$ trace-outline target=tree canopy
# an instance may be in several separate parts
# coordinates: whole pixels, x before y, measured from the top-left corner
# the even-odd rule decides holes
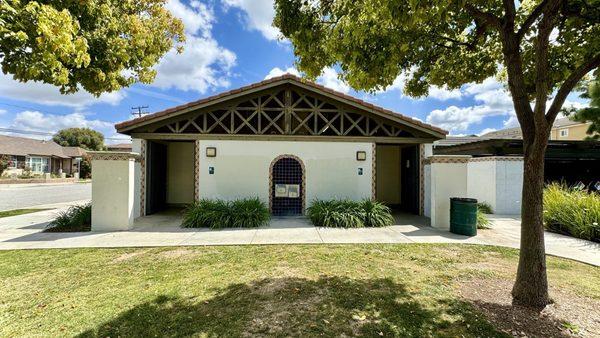
[[[505,9],[502,1],[440,1],[334,0],[311,2],[300,0],[276,0],[275,24],[294,45],[298,68],[312,78],[318,76],[324,67],[340,65],[341,77],[356,89],[373,91],[383,89],[392,84],[399,74],[406,72],[408,76],[405,92],[413,96],[427,96],[429,85],[448,86],[451,90],[469,82],[480,82],[491,76],[504,76],[506,69],[501,40],[501,27],[511,25],[522,53],[521,67],[523,71],[525,92],[530,100],[535,98],[536,67],[545,67],[549,93],[558,88],[575,71],[586,73],[598,66],[600,45],[600,0],[554,1],[522,1],[519,7],[511,6],[512,13],[506,20],[503,16]],[[546,62],[537,63],[536,43],[542,43],[538,34],[543,27],[534,24],[540,20],[542,11],[549,6],[560,6],[552,16],[550,29],[542,33],[552,40],[548,46]]]
[[[520,258],[512,303],[543,308],[549,301],[545,259],[542,194],[544,185],[544,156],[552,126],[568,95],[583,77],[600,66],[600,0],[320,0],[275,0],[275,26],[293,43],[298,69],[311,78],[317,77],[326,66],[340,68],[340,77],[355,89],[373,91],[386,88],[401,74],[408,76],[403,92],[413,96],[425,96],[432,85],[456,89],[467,83],[480,82],[489,77],[500,77],[507,85],[522,132],[524,159]]]
[[[0,62],[3,72],[10,74],[18,81],[39,81],[57,86],[62,93],[72,93],[81,88],[96,95],[117,90],[137,82],[151,83],[156,75],[152,68],[173,45],[184,43],[183,23],[164,8],[165,0],[101,0],[69,1],[47,0],[43,1],[3,0],[0,4]]]
[[[102,133],[88,128],[69,128],[58,131],[53,137],[53,141],[62,146],[71,146],[80,147],[87,150],[96,151],[104,150],[104,137]]]
[[[584,82],[584,93],[580,97],[590,99],[589,107],[583,108],[575,111],[571,118],[572,120],[585,123],[589,122],[591,123],[587,131],[588,136],[587,139],[594,140],[600,140],[600,75],[593,80]]]

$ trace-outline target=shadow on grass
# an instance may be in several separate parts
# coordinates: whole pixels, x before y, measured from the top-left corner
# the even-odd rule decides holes
[[[233,284],[220,291],[211,299],[201,300],[194,297],[188,298],[160,296],[151,301],[137,305],[115,318],[79,335],[81,337],[150,336],[164,336],[185,337],[195,335],[234,337],[245,336],[398,336],[409,337],[434,336],[503,336],[489,324],[467,303],[451,300],[437,300],[422,297],[416,298],[405,286],[386,279],[358,280],[340,277],[322,277],[317,280],[298,278],[284,278],[264,279],[247,284]]]

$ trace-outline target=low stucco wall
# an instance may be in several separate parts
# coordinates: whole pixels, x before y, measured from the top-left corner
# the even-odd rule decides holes
[[[134,214],[134,189],[135,185],[134,180],[134,161],[125,155],[119,155],[118,159],[109,159],[110,153],[106,152],[99,155],[95,154],[92,155],[92,166],[94,174],[94,179],[92,183],[92,231],[106,231],[125,230],[129,229],[133,226]]]
[[[305,167],[306,195],[306,207],[315,199],[346,198],[358,200],[372,197],[372,143],[344,142],[315,142],[259,141],[201,140],[199,144],[199,198],[216,198],[231,199],[257,196],[268,204],[269,196],[269,173],[271,162],[280,155],[294,155],[301,159]],[[206,157],[206,147],[217,147],[217,156],[213,158]],[[366,161],[356,161],[356,151],[364,151],[368,154]],[[214,174],[209,174],[209,167],[214,167]],[[363,174],[358,176],[359,168],[362,168]]]
[[[492,157],[472,158],[468,156],[445,156],[441,155],[428,158],[424,171],[425,197],[424,214],[431,218],[431,225],[443,229],[449,229],[450,197],[463,197],[474,198],[481,202],[487,202],[496,214],[519,214],[521,207],[521,194],[523,182],[523,162],[521,157]]]

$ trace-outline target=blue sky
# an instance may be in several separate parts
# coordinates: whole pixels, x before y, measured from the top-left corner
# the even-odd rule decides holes
[[[293,49],[290,43],[277,39],[278,31],[270,25],[273,14],[272,0],[204,0],[200,1],[170,0],[167,6],[174,14],[182,19],[186,27],[187,43],[182,54],[168,53],[156,67],[158,74],[153,85],[135,85],[130,88],[96,98],[84,92],[65,96],[59,94],[57,89],[40,83],[18,83],[9,75],[0,74],[0,133],[3,129],[37,131],[51,133],[66,127],[90,127],[103,132],[109,144],[119,142],[124,136],[115,133],[113,123],[131,118],[131,106],[149,106],[147,112],[154,112],[223,91],[235,88],[288,72],[295,73]],[[419,99],[409,98],[402,94],[403,77],[399,76],[395,83],[384,91],[373,95],[354,91],[338,79],[335,69],[326,69],[318,82],[324,85],[398,112],[444,128],[454,135],[475,134],[515,126],[516,122],[510,98],[501,85],[494,79],[489,79],[481,84],[469,84],[458,90],[449,91],[443,88],[432,88],[428,97]],[[580,106],[582,102],[574,94],[569,97],[568,105]],[[35,135],[20,134],[28,138]]]

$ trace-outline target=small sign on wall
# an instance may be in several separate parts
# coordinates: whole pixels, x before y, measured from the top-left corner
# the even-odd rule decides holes
[[[275,184],[275,197],[282,198],[299,198],[300,196],[299,197],[300,188],[298,184]]]
[[[287,186],[286,184],[276,184],[275,187],[275,197],[288,197],[288,193]]]

